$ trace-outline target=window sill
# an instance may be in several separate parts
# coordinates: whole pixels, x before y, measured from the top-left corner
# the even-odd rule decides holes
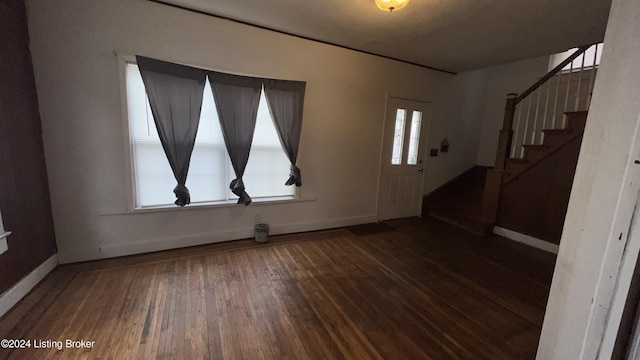
[[[137,208],[128,210],[105,213],[101,216],[127,215],[132,214],[158,213],[163,212],[187,211],[198,210],[203,210],[234,207],[246,205],[238,204],[236,200],[231,200],[226,202],[216,202],[191,204],[184,207],[180,207],[173,205],[157,206]],[[289,204],[315,201],[317,197],[293,198],[295,197],[277,198],[262,198],[254,199],[250,205],[251,207],[268,205]]]

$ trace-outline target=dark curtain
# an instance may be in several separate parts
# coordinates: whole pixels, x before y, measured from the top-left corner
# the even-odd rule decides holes
[[[209,72],[208,74],[217,108],[220,123],[227,150],[231,160],[236,177],[230,184],[231,191],[239,197],[238,204],[249,205],[252,200],[245,190],[242,179],[248,160],[255,127],[262,84],[262,79],[214,72]]]
[[[301,177],[300,170],[296,165],[299,146],[302,121],[304,97],[306,84],[305,82],[265,79],[264,82],[265,91],[270,113],[279,137],[281,144],[291,163],[289,179],[284,184],[291,185],[301,186]]]
[[[142,77],[160,140],[176,180],[178,184],[173,191],[177,198],[175,205],[182,206],[190,203],[190,194],[185,184],[200,118],[206,74],[204,70],[189,67],[148,58],[136,56],[137,61]]]

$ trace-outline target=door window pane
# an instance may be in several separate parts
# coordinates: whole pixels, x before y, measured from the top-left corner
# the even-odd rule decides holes
[[[422,113],[419,111],[413,111],[412,114],[411,127],[410,131],[409,146],[407,160],[407,164],[412,165],[416,165],[418,157],[419,143],[421,123],[421,117]]]
[[[405,127],[406,113],[406,109],[397,109],[396,114],[395,128],[394,135],[392,152],[391,165],[400,165],[402,160],[402,156]]]

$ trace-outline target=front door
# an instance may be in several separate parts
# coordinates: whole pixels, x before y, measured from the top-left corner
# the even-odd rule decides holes
[[[430,104],[423,102],[389,97],[387,101],[383,140],[383,151],[380,178],[378,205],[378,220],[382,220],[406,217],[419,216],[422,202],[422,195],[424,168],[424,157],[426,149],[429,110]]]

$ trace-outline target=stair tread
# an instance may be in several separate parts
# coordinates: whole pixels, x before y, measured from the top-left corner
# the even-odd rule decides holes
[[[509,158],[505,160],[508,162],[520,164],[524,164],[529,162],[529,160],[528,159],[520,158]]]
[[[564,113],[569,117],[570,116],[583,117],[587,117],[588,113],[588,111],[587,110],[584,110],[580,111],[568,111]]]
[[[464,198],[472,198],[476,196],[482,195],[484,191],[484,187],[480,188],[468,187],[448,187],[437,191],[437,192],[433,193],[434,196],[441,195],[445,195],[449,197]]]
[[[523,158],[511,158],[507,159],[507,169],[510,173],[504,177],[505,183],[517,177],[558,149],[582,134],[586,125],[587,111],[579,111],[575,112],[566,112],[567,118],[567,127],[562,129],[543,129],[545,136],[543,144],[539,145],[527,144],[522,145],[525,151]]]
[[[572,132],[575,130],[572,128],[564,128],[560,129],[544,129],[542,130],[545,134],[549,133],[550,134],[554,133],[563,134],[567,134]]]
[[[523,144],[525,145],[521,145],[526,149],[535,150],[545,150],[550,148],[550,146],[548,145],[527,144]]]

